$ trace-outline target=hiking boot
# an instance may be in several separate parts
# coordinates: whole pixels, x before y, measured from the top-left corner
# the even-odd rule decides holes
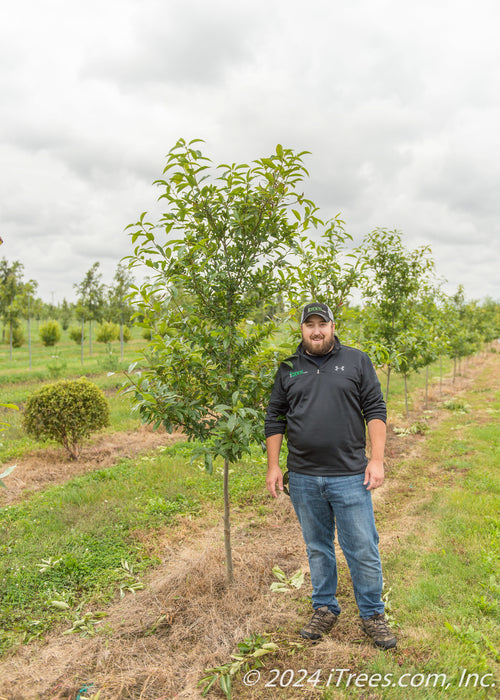
[[[396,647],[397,642],[396,638],[391,631],[383,614],[376,614],[367,619],[362,619],[362,624],[364,632],[373,640],[376,646],[385,649],[390,649]]]
[[[305,638],[313,640],[318,640],[326,633],[330,631],[337,621],[338,616],[331,612],[327,606],[323,606],[316,609],[309,623],[300,630],[300,635]]]

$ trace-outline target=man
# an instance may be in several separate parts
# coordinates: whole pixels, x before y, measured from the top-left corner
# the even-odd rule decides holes
[[[380,487],[384,480],[384,453],[386,430],[386,408],[376,373],[368,355],[356,349],[342,345],[336,336],[333,314],[325,303],[311,302],[304,307],[301,317],[302,341],[293,355],[281,363],[276,376],[267,411],[265,425],[268,462],[266,486],[272,496],[277,497],[276,488],[283,491],[283,475],[278,463],[283,436],[287,435],[289,494],[300,524],[307,551],[312,585],[313,616],[300,632],[303,637],[317,640],[334,626],[341,611],[336,595],[337,571],[334,544],[335,529],[350,570],[354,591],[364,630],[378,647],[386,649],[396,647],[396,639],[387,625],[381,593],[383,580],[370,490]],[[366,424],[371,444],[371,458],[366,457]]]

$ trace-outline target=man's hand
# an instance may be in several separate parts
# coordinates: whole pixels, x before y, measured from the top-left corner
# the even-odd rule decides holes
[[[367,490],[375,489],[381,486],[384,481],[384,450],[386,435],[386,426],[385,422],[379,419],[373,419],[368,422],[368,427],[371,449],[371,457],[366,467],[364,485],[367,485]]]
[[[379,487],[383,484],[384,480],[384,466],[383,461],[375,460],[371,459],[368,463],[365,472],[365,478],[363,484],[367,486],[367,490],[375,489]]]
[[[268,468],[266,479],[266,486],[268,490],[272,497],[277,498],[278,495],[276,491],[276,486],[281,491],[283,491],[283,474],[279,466],[275,466]]]

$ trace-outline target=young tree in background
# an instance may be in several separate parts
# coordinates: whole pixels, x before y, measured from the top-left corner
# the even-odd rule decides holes
[[[311,226],[320,225],[314,204],[295,191],[307,173],[301,155],[278,146],[274,155],[254,161],[249,165],[220,165],[215,173],[209,171],[211,162],[191,143],[180,140],[169,153],[164,178],[158,182],[163,191],[161,198],[167,210],[157,226],[147,222],[145,215],[133,226],[132,239],[135,248],[130,260],[131,266],[146,265],[152,280],[134,289],[134,299],[146,328],[151,328],[153,335],[138,376],[129,372],[130,391],[144,421],[164,425],[168,432],[179,426],[190,440],[200,440],[199,453],[204,454],[206,468],[211,471],[213,458],[221,457],[224,464],[224,533],[228,582],[233,580],[229,510],[229,465],[241,458],[254,442],[263,441],[264,409],[267,394],[273,381],[276,362],[270,339],[276,325],[268,316],[249,324],[249,316],[254,310],[286,293],[290,283],[288,255],[297,249],[300,236]]]
[[[9,330],[9,342],[12,353],[13,330],[17,320],[17,314],[14,305],[14,301],[21,288],[24,266],[18,261],[11,263],[4,257],[0,262],[0,313],[4,325],[3,330],[3,342],[5,342],[5,327],[7,326]]]
[[[58,309],[58,318],[64,331],[69,328],[73,315],[73,307],[64,297]]]
[[[119,324],[119,334],[121,358],[123,361],[124,335],[124,326],[130,323],[133,312],[132,306],[128,303],[127,298],[130,293],[134,278],[128,266],[120,262],[117,266],[112,284],[108,290],[108,298],[109,320]]]
[[[10,264],[4,257],[0,262],[0,312],[4,325],[4,340],[5,338],[5,324],[9,329],[10,360],[12,357],[12,347],[21,345],[25,341],[20,325],[20,318],[28,318],[28,305],[30,296],[33,296],[38,285],[33,279],[23,283],[23,274],[24,266],[18,260]]]
[[[388,231],[384,229],[377,229],[365,237],[361,248],[362,258],[366,267],[366,274],[362,286],[366,307],[364,320],[369,331],[368,335],[370,346],[365,348],[370,354],[374,346],[378,348],[378,360],[383,358],[387,373],[385,400],[388,400],[391,370],[406,372],[410,367],[411,358],[417,356],[426,340],[423,321],[416,311],[418,303],[429,288],[429,278],[434,266],[428,247],[421,247],[411,251],[407,250],[402,242],[402,234],[397,231]]]
[[[98,272],[100,266],[100,262],[95,262],[87,272],[84,278],[80,284],[74,284],[74,288],[77,293],[77,313],[82,317],[82,340],[84,332],[83,328],[85,319],[89,321],[89,353],[92,354],[92,322],[101,320],[102,318],[105,298],[104,295],[105,286],[102,282],[102,274]]]
[[[473,354],[479,350],[482,340],[480,330],[475,326],[474,315],[474,304],[466,301],[463,287],[460,284],[456,293],[448,297],[444,307],[445,319],[445,328],[447,339],[447,354],[454,362],[453,380],[455,380],[456,374],[460,371],[462,359]]]
[[[346,241],[353,239],[345,230],[344,224],[338,214],[318,240],[307,236],[302,237],[297,250],[298,263],[294,269],[296,281],[296,306],[301,306],[312,299],[324,301],[333,311],[337,330],[341,327],[347,301],[353,289],[359,281],[361,270],[361,257],[359,251],[346,253]]]

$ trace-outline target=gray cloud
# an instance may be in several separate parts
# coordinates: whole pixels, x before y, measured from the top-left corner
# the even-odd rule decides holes
[[[222,81],[227,74],[252,57],[254,33],[258,30],[258,17],[251,5],[222,2],[202,2],[186,3],[178,1],[166,4],[161,2],[146,2],[138,12],[132,35],[128,38],[126,50],[122,44],[112,41],[95,49],[91,54],[82,70],[82,76],[100,80],[111,80],[123,90],[141,91],[150,84],[165,84],[185,87],[191,85],[209,87]]]
[[[297,1],[258,0],[235,3],[229,0],[123,0],[39,3],[34,0],[19,0],[13,7],[1,7],[0,100],[0,232],[4,240],[1,255],[24,261],[26,276],[39,279],[41,295],[72,298],[74,285],[97,259],[108,283],[120,258],[131,250],[124,228],[146,210],[159,214],[158,191],[150,184],[161,175],[165,155],[179,137],[205,139],[204,151],[215,162],[245,162],[272,153],[277,143],[312,154],[304,159],[311,175],[302,188],[318,204],[325,218],[340,212],[356,241],[378,226],[402,230],[409,246],[431,245],[439,274],[447,278],[449,291],[464,283],[469,297],[500,296],[496,261],[500,253],[499,170],[497,126],[500,109],[500,81],[493,69],[500,57],[497,30],[500,9],[495,0],[479,0],[475,3],[426,0],[410,5],[393,0],[356,0],[342,4],[316,0],[306,7]]]

